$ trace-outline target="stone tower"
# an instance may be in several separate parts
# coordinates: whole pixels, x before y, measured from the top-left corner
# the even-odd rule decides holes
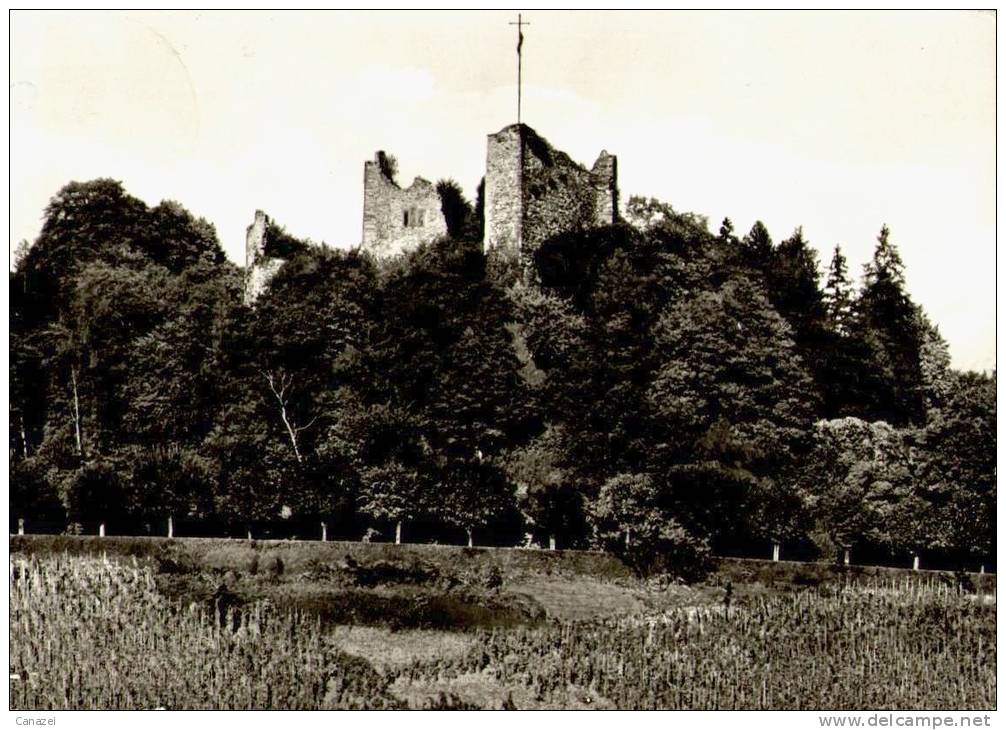
[[[246,234],[244,284],[243,302],[251,307],[268,287],[270,282],[285,262],[284,259],[269,257],[266,253],[266,241],[269,222],[269,218],[262,210],[256,210],[254,221],[247,229]]]
[[[421,244],[447,234],[447,224],[442,212],[440,196],[432,183],[418,176],[408,188],[401,189],[385,172],[380,161],[384,154],[380,151],[375,154],[374,160],[365,162],[362,249],[369,251],[379,257],[389,257],[416,248]]]
[[[554,148],[526,124],[509,126],[488,137],[485,194],[485,223],[484,246],[486,251],[497,250],[520,261],[525,270],[531,265],[535,253],[544,241],[557,234],[612,224],[618,219],[617,159],[603,150],[591,170],[575,162],[566,154]]]

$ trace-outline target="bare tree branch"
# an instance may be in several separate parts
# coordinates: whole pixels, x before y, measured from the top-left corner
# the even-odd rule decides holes
[[[280,371],[278,377],[271,371],[260,370],[259,372],[263,375],[279,405],[281,418],[285,426],[297,461],[301,464],[302,458],[297,439],[297,435],[315,423],[317,417],[313,419],[307,424],[299,427],[295,425],[290,416],[287,408],[289,400],[287,396],[288,391],[292,386],[294,380],[293,376]]]

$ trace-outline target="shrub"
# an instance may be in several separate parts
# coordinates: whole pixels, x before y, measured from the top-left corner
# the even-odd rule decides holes
[[[403,583],[420,585],[436,581],[440,575],[435,567],[422,563],[411,565],[403,565],[389,561],[380,560],[368,565],[363,565],[347,561],[347,569],[353,576],[355,584],[359,586],[368,587],[391,583]]]
[[[642,576],[665,574],[678,577],[688,582],[696,582],[706,577],[714,569],[714,559],[707,541],[697,538],[671,518],[659,525],[643,524],[636,532],[627,548],[623,547],[623,559]]]
[[[603,548],[620,556],[641,576],[668,574],[693,582],[702,579],[712,570],[714,564],[708,543],[692,534],[660,507],[660,494],[648,474],[621,474],[606,481],[601,489],[594,513],[597,538]]]

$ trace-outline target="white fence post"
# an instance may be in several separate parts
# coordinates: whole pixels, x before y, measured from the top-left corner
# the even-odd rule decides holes
[[[173,520],[172,516],[168,516],[167,521],[167,536],[169,539],[173,538]]]
[[[780,559],[781,547],[779,543],[774,543],[773,546],[772,560],[777,563]]]
[[[554,534],[549,535],[549,550],[555,551],[556,547],[556,538]]]
[[[845,566],[850,566],[850,551],[847,547],[845,550],[844,548],[843,562]]]
[[[99,527],[99,537],[105,537],[105,524],[100,522]]]
[[[911,568],[915,571],[919,570],[920,563],[920,559],[918,555],[913,556],[913,568]]]
[[[321,522],[321,526],[322,542],[327,542],[327,525],[325,522]]]
[[[25,518],[18,518],[18,535],[25,535]]]
[[[400,520],[396,522],[395,542],[396,546],[401,544],[402,527],[402,523]]]

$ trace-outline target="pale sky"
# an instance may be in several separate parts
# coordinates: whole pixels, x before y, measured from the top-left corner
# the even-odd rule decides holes
[[[975,12],[700,12],[624,13],[527,11],[524,48],[523,119],[556,146],[589,167],[603,148],[618,156],[622,200],[639,193],[709,217],[712,231],[728,215],[741,235],[760,218],[778,242],[800,225],[827,265],[834,245],[840,242],[858,279],[882,224],[887,223],[906,263],[909,292],[939,326],[959,368],[988,369],[995,366],[995,15]],[[47,200],[67,181],[111,176],[151,206],[170,198],[213,223],[229,258],[243,264],[244,231],[260,207],[295,235],[344,247],[360,243],[363,164],[379,148],[398,156],[401,181],[454,177],[472,198],[485,167],[486,135],[516,121],[515,13],[478,12],[244,13],[223,12],[45,13],[13,12],[11,19],[11,245],[37,237]]]

